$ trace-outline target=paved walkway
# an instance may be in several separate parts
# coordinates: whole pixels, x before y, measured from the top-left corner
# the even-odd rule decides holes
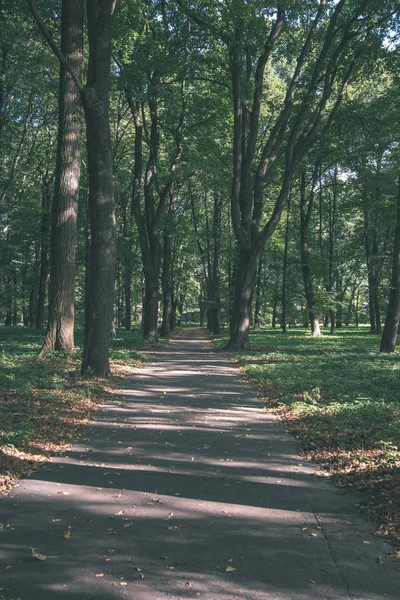
[[[0,504],[0,598],[28,600],[113,600],[126,598],[137,600],[168,600],[198,598],[206,600],[276,600],[345,599],[398,600],[400,596],[400,564],[384,557],[389,548],[373,535],[373,530],[356,512],[361,498],[346,490],[339,490],[314,475],[315,467],[300,456],[295,442],[273,416],[261,411],[255,393],[226,358],[213,352],[209,343],[198,330],[187,330],[154,356],[112,401],[102,408],[81,444],[26,480],[22,480]],[[31,548],[48,559],[34,560]]]

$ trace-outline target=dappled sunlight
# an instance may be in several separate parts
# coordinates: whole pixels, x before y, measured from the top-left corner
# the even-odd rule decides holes
[[[57,595],[70,600],[92,599],[115,600],[128,597],[137,600],[198,598],[229,600],[311,600],[349,597],[342,573],[351,571],[361,598],[383,600],[376,571],[376,551],[359,541],[358,535],[370,543],[372,534],[355,513],[353,496],[340,497],[340,492],[315,475],[315,465],[298,456],[297,445],[274,416],[263,410],[260,401],[227,360],[206,352],[196,353],[194,365],[189,347],[198,347],[198,339],[185,332],[185,338],[171,344],[189,348],[177,356],[167,348],[156,353],[155,362],[148,363],[100,408],[97,420],[89,426],[79,444],[57,456],[29,479],[20,481],[0,507],[6,507],[0,557],[14,568],[4,572],[13,597],[23,597],[24,583],[42,600],[52,600]],[[45,566],[32,559],[31,548],[47,557]],[[43,565],[48,583],[44,587],[41,575]],[[354,520],[363,533],[355,536]]]

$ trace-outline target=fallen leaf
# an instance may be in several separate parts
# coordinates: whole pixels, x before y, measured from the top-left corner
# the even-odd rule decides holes
[[[56,556],[46,556],[42,554],[36,552],[36,549],[31,547],[32,557],[37,560],[44,561],[48,559],[49,558],[59,558]],[[9,568],[8,566],[7,568]]]
[[[64,532],[63,537],[66,539],[71,539],[71,531],[69,529]]]
[[[124,528],[129,528],[133,526],[133,523],[126,523],[125,525],[124,523]]]
[[[232,572],[236,571],[236,568],[235,568],[230,565],[226,567],[225,571],[228,572]]]
[[[118,584],[121,586],[127,586],[127,582],[122,581]]]
[[[97,577],[102,577],[105,575],[103,573],[99,573],[99,574],[94,575]]]
[[[121,510],[113,514],[116,516],[119,516],[124,514],[126,512],[125,510]]]

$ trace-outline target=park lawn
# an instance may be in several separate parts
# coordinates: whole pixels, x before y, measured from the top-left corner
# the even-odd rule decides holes
[[[231,358],[238,364],[248,380],[258,388],[266,410],[272,410],[280,415],[299,440],[304,453],[316,462],[324,474],[330,475],[338,486],[354,486],[367,492],[370,499],[368,509],[369,517],[378,524],[378,533],[400,543],[400,353],[379,354],[379,337],[369,335],[367,327],[342,329],[334,337],[327,333],[319,338],[312,338],[305,329],[292,329],[285,335],[278,331],[264,330],[251,333],[251,351],[230,354]],[[224,335],[215,340],[219,348],[229,339]]]
[[[108,379],[96,379],[84,380],[80,376],[81,353],[78,346],[75,356],[66,359],[53,351],[45,359],[36,359],[45,333],[38,333],[28,329],[0,327],[0,493],[6,493],[17,479],[30,473],[41,463],[48,461],[51,455],[64,449],[79,438],[88,422],[93,419],[97,406],[107,399],[120,382],[121,377],[129,376],[145,357],[139,330],[128,332],[118,332],[112,342],[111,359],[112,378]],[[80,331],[76,340],[81,341]]]

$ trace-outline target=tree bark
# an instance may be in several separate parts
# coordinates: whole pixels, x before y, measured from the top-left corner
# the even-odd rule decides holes
[[[283,266],[282,289],[282,314],[281,319],[282,333],[287,333],[287,282],[288,260],[288,256],[289,238],[291,198],[289,193],[287,205],[287,215],[285,233],[285,242],[284,249]]]
[[[45,305],[47,285],[49,270],[49,252],[50,230],[50,216],[51,194],[50,189],[51,181],[46,181],[44,177],[42,185],[42,202],[41,231],[40,266],[39,277],[38,298],[36,312],[36,330],[40,330],[43,328],[45,315]]]
[[[250,318],[252,294],[255,282],[258,256],[255,252],[250,254],[243,248],[240,248],[234,301],[233,305],[231,327],[231,334],[230,339],[227,345],[227,349],[246,349],[250,348],[249,337]]]
[[[335,269],[335,238],[337,203],[337,191],[338,185],[337,181],[338,169],[337,164],[334,171],[333,190],[333,196],[330,200],[329,213],[329,253],[328,276],[328,282],[327,291],[332,295],[334,289]],[[332,297],[330,299],[331,306],[330,311],[330,331],[331,335],[336,334],[337,319],[336,318],[336,308],[337,298],[335,298],[335,302],[333,307]]]
[[[76,259],[76,229],[81,163],[81,139],[82,125],[80,92],[65,65],[60,64],[59,95],[59,114],[57,156],[52,214],[50,261],[49,314],[47,333],[39,355],[42,355],[49,350],[58,350],[67,354],[74,350],[75,283]],[[80,0],[63,0],[61,18],[61,50],[80,81],[83,74],[83,43],[84,3]]]
[[[262,278],[263,258],[261,254],[258,263],[256,281],[255,307],[254,308],[254,329],[260,329],[261,325],[260,319],[261,305],[261,294]]]
[[[163,310],[161,332],[161,337],[168,337],[170,332],[172,305],[171,282],[171,273],[172,251],[170,239],[170,232],[165,228],[164,235],[163,260],[162,280],[163,302]]]
[[[113,165],[109,119],[109,97],[111,50],[111,17],[114,4],[112,0],[87,0],[87,7],[89,50],[88,77],[86,87],[81,90],[86,118],[89,185],[89,209],[91,236],[90,259],[90,270],[88,286],[87,312],[85,322],[85,337],[82,367],[82,375],[106,376],[110,375],[109,358],[109,343],[112,326],[116,257],[116,235],[114,205]]]
[[[318,336],[321,334],[316,305],[316,300],[310,266],[310,255],[308,243],[308,237],[310,221],[313,203],[314,192],[312,188],[307,203],[306,192],[306,186],[305,173],[301,171],[300,178],[300,248],[303,280],[309,321],[311,328],[311,335]],[[316,181],[313,176],[312,187]]]
[[[220,331],[219,306],[220,304],[220,280],[219,265],[220,249],[221,227],[221,200],[215,192],[214,194],[214,202],[213,215],[212,234],[213,248],[212,263],[210,266],[210,296],[209,300],[210,324],[210,331],[215,335],[219,335]]]
[[[380,347],[380,352],[395,352],[397,337],[399,331],[400,321],[400,177],[397,200],[397,214],[394,240],[393,259],[390,295]]]
[[[58,47],[37,11],[35,0],[28,0],[28,4],[41,32],[54,53],[70,75],[80,93],[85,112],[87,143],[89,190],[89,210],[91,237],[90,252],[90,271],[87,288],[83,360],[81,369],[82,375],[108,376],[110,372],[109,363],[109,340],[112,327],[116,256],[116,232],[114,206],[113,165],[109,119],[109,97],[111,54],[111,16],[117,0],[87,0],[87,14],[89,53],[87,84],[83,88],[78,76],[70,62]]]

